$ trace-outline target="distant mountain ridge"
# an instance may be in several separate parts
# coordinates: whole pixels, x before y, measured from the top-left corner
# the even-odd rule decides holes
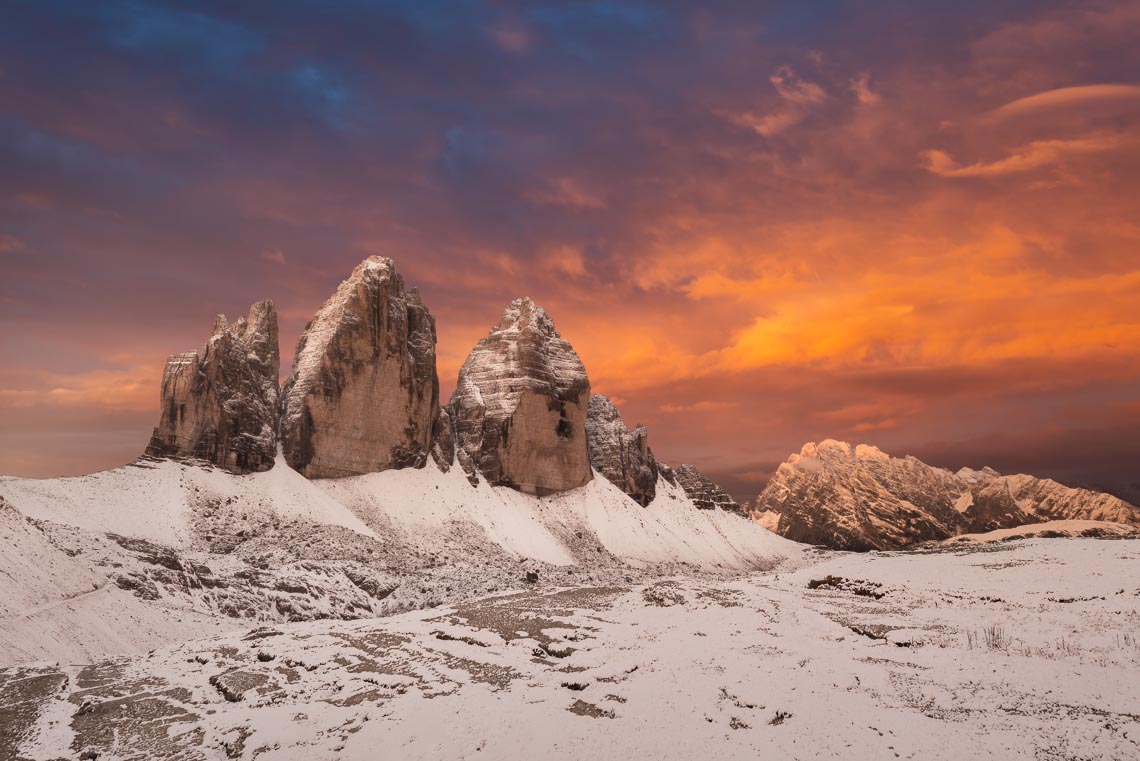
[[[1140,526],[1140,508],[1109,494],[1065,486],[1054,481],[1022,474],[1005,476],[988,467],[978,470],[963,468],[956,473],[928,465],[913,457],[895,458],[872,446],[827,440],[808,444],[781,465],[749,511],[753,518],[765,527],[789,539],[838,549],[863,551],[898,549],[920,542],[1055,520],[1097,520]]]

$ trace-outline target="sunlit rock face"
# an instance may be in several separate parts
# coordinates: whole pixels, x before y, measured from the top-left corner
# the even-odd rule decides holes
[[[276,450],[279,358],[277,314],[271,301],[262,301],[252,306],[248,315],[231,326],[223,315],[218,316],[211,336],[201,351],[173,355],[168,359],[163,374],[161,394],[161,417],[145,453],[151,456],[201,459],[237,474],[268,470],[273,466]]]
[[[391,259],[372,256],[359,264],[310,321],[297,345],[292,373],[282,393],[281,440],[285,458],[291,467],[311,478],[343,477],[404,467],[423,467],[431,447],[432,431],[438,415],[438,387],[435,321],[415,289],[407,290]]]
[[[619,411],[608,397],[598,394],[590,396],[586,426],[591,465],[595,470],[644,507],[655,498],[658,469],[652,452],[648,445],[648,435],[645,427],[640,425],[632,430],[627,429]]]
[[[828,440],[806,445],[779,467],[757,501],[753,512],[764,525],[789,539],[841,549],[860,550],[897,548],[916,541],[947,538],[960,518],[956,505],[962,490],[950,472],[930,467],[913,458],[901,459],[891,458],[876,448]]]
[[[751,514],[764,526],[792,540],[850,550],[896,549],[920,542],[1056,520],[1100,520],[1140,525],[1140,510],[1112,495],[1068,487],[1051,480],[1024,475],[1004,476],[990,468],[953,472],[927,465],[913,457],[894,458],[871,446],[827,440],[806,445],[781,465],[758,498]]]
[[[478,342],[460,369],[457,387],[447,407],[453,428],[456,457],[473,483],[481,476],[492,485],[509,486],[528,493],[544,495],[582,486],[592,478],[585,425],[591,388],[583,364],[571,345],[560,336],[548,314],[528,298],[515,300],[504,310],[499,324]]]
[[[684,490],[687,495],[699,509],[720,509],[743,514],[741,506],[720,486],[704,475],[693,465],[683,464],[673,469],[672,474],[676,481]]]

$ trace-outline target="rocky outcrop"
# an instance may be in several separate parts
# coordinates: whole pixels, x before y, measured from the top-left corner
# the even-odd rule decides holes
[[[455,448],[450,415],[446,408],[441,408],[434,426],[432,437],[432,458],[442,472],[448,472],[455,461]]]
[[[619,412],[610,399],[603,395],[595,394],[590,397],[586,425],[590,462],[595,470],[644,507],[655,498],[658,469],[652,452],[648,445],[647,429],[639,424],[634,430],[627,429]]]
[[[701,473],[694,465],[683,464],[672,470],[676,483],[682,488],[695,506],[701,509],[720,509],[744,515],[742,508],[724,489]]]
[[[629,431],[620,413],[607,396],[595,393],[589,400],[589,408],[586,415],[586,437],[589,447],[589,463],[611,483],[628,494],[642,507],[650,504],[657,493],[657,462],[653,458],[653,451],[649,447],[649,435],[642,424]]]
[[[309,478],[341,477],[404,467],[422,467],[426,462],[439,409],[435,322],[415,289],[407,290],[391,259],[373,256],[358,265],[308,324],[297,346],[292,372],[283,392],[281,440],[287,462]]]
[[[808,444],[781,465],[757,500],[751,515],[764,526],[792,540],[847,550],[897,549],[920,542],[945,539],[958,534],[983,532],[1054,520],[1097,520],[1140,525],[1140,509],[1108,494],[1064,486],[1054,481],[1025,475],[1003,476],[991,469],[950,471],[930,466],[913,457],[893,458],[874,447],[827,440],[818,444]]]
[[[271,469],[276,455],[279,358],[277,316],[272,301],[262,301],[252,306],[248,315],[231,326],[223,314],[217,317],[211,337],[201,351],[173,355],[168,359],[163,374],[161,394],[161,417],[146,450],[147,455],[158,457],[183,457],[203,460],[238,474]]]
[[[499,324],[478,342],[460,369],[457,387],[448,405],[457,459],[474,484],[480,474],[491,485],[507,486],[540,496],[583,486],[592,478],[585,430],[590,386],[584,367],[571,345],[561,338],[547,312],[527,298],[514,301],[504,310]]]

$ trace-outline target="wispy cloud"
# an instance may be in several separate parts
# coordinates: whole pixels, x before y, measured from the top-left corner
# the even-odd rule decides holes
[[[1012,101],[996,109],[992,115],[996,118],[1006,118],[1036,113],[1043,110],[1061,108],[1069,108],[1099,103],[1128,103],[1140,105],[1140,85],[1124,84],[1094,84],[1053,89]]]
[[[768,79],[780,97],[782,105],[774,111],[758,116],[748,111],[732,117],[733,121],[765,137],[777,134],[800,122],[806,115],[810,108],[825,101],[828,96],[820,85],[800,78],[790,66],[782,65]]]
[[[852,81],[850,86],[859,103],[865,106],[878,105],[882,99],[880,95],[872,90],[870,86],[870,78],[868,73],[862,73]]]
[[[948,153],[940,150],[927,150],[922,155],[926,169],[932,173],[946,178],[991,177],[1020,173],[1060,163],[1072,156],[1112,150],[1120,145],[1120,139],[1114,136],[1104,136],[1064,140],[1044,140],[1034,141],[1014,149],[1004,158],[994,161],[963,165],[954,160]]]

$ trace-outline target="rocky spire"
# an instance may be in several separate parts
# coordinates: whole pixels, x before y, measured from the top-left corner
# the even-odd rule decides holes
[[[407,290],[391,259],[373,256],[360,263],[311,320],[298,342],[291,375],[282,394],[281,440],[287,462],[294,468],[310,478],[350,476],[394,468],[423,466],[431,446],[432,432],[439,412],[435,322],[416,289]]]
[[[273,303],[267,299],[252,305],[248,315],[239,319],[232,328],[234,333],[248,349],[247,358],[254,373],[261,380],[266,400],[271,402],[275,419],[278,405],[280,366],[280,357],[277,314]]]
[[[455,449],[453,437],[453,428],[448,408],[440,408],[438,417],[435,423],[432,435],[432,458],[442,472],[448,472],[455,460]]]
[[[238,474],[266,470],[273,466],[276,452],[276,421],[279,363],[277,313],[271,301],[262,301],[252,306],[248,315],[231,327],[223,314],[216,317],[213,333],[201,351],[173,355],[167,361],[162,380],[160,423],[154,430],[146,454],[158,457],[186,457],[204,460]]]
[[[627,429],[617,408],[607,396],[596,394],[590,397],[586,425],[590,462],[593,468],[644,507],[655,498],[658,469],[653,454],[648,445],[648,436],[646,428],[640,425],[631,431]]]
[[[743,514],[742,508],[724,489],[701,473],[694,465],[682,464],[673,470],[673,474],[677,482],[696,506],[701,509],[720,509]]]
[[[585,426],[590,389],[584,366],[570,344],[561,338],[548,314],[528,298],[515,300],[504,310],[499,324],[477,343],[461,368],[456,389],[448,406],[458,461],[474,483],[480,473],[491,485],[503,485],[542,495],[583,486],[591,477]]]

